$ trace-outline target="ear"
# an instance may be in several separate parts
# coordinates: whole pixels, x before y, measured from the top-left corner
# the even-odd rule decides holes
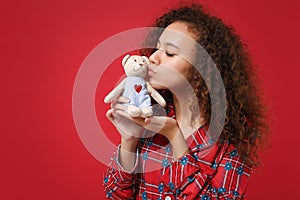
[[[146,61],[147,65],[150,65],[150,59],[149,61],[148,57],[144,56],[141,57]]]
[[[130,56],[128,53],[122,60],[122,64],[124,67],[126,63]]]

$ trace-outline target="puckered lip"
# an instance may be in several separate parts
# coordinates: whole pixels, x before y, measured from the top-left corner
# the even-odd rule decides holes
[[[151,64],[150,66],[149,64],[148,69],[148,73],[157,73]]]
[[[148,70],[147,77],[152,77],[155,73],[152,71]]]

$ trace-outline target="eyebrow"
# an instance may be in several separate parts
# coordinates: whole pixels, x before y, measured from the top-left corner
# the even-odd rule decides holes
[[[179,50],[179,47],[174,44],[170,42],[165,43],[166,46],[170,46],[175,48]],[[161,44],[160,40],[159,42],[158,40],[158,44]]]

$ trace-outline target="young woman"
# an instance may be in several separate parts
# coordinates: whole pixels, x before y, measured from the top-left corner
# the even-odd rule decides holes
[[[265,109],[260,100],[252,64],[246,48],[232,28],[227,26],[219,19],[210,15],[203,10],[202,5],[185,6],[169,11],[157,20],[155,26],[165,28],[162,32],[155,32],[148,38],[148,42],[155,42],[157,48],[151,52],[149,58],[151,62],[148,80],[154,88],[159,90],[167,101],[166,116],[153,116],[145,119],[141,118],[132,118],[128,116],[122,103],[128,100],[121,96],[117,101],[111,104],[111,109],[107,111],[107,117],[115,126],[121,136],[121,143],[113,160],[104,177],[104,184],[107,198],[118,199],[244,199],[249,178],[253,169],[258,163],[258,149],[266,140],[268,132]],[[197,44],[201,45],[212,58],[217,68],[205,68],[210,63],[201,61]],[[220,97],[213,103],[210,92],[216,88]],[[212,109],[213,104],[224,106],[225,113],[221,110]],[[216,69],[221,76],[222,84],[212,80],[217,76]],[[217,128],[208,131],[209,126],[214,122]],[[220,135],[214,133],[221,126]],[[195,67],[194,63],[198,64],[202,71]],[[224,89],[226,95],[222,95],[222,85]],[[150,51],[143,51],[146,55]],[[225,120],[222,124],[222,115]],[[193,92],[189,90],[189,85]]]

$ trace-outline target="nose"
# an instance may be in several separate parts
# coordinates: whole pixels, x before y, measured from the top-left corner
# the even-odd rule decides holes
[[[151,55],[149,58],[150,62],[155,64],[158,65],[159,65],[161,60],[160,59],[161,54],[160,50],[157,50],[152,54]]]

